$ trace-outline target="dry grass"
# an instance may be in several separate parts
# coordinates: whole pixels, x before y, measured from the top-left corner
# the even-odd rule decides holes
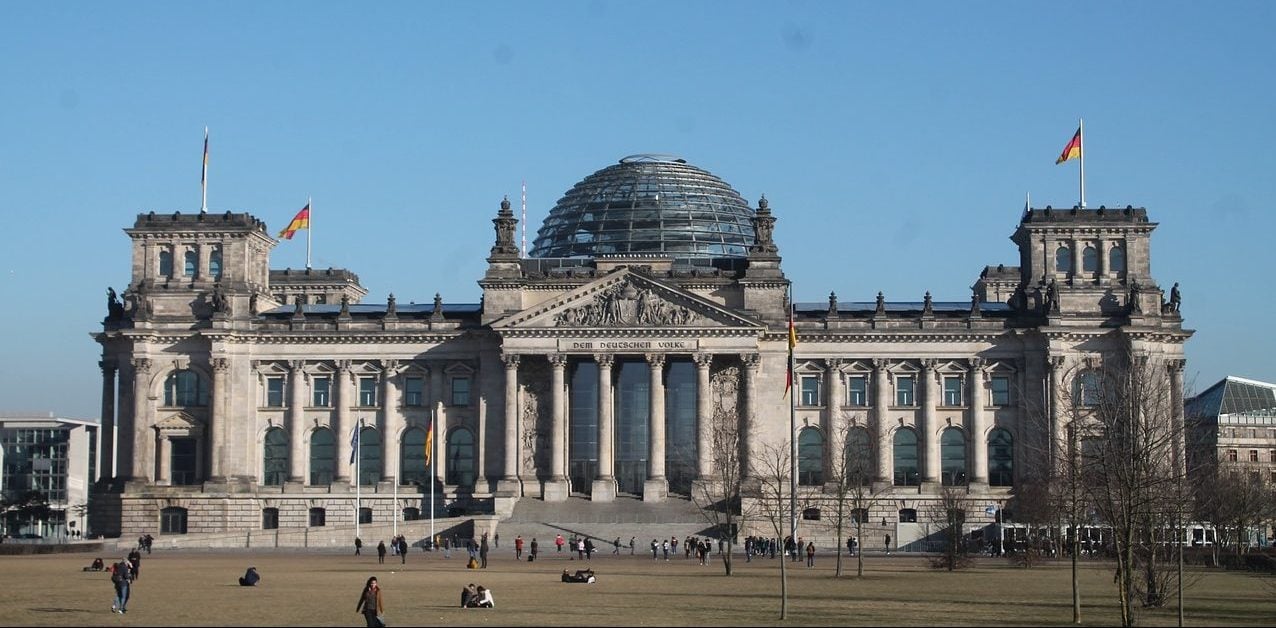
[[[354,608],[365,578],[376,574],[383,586],[387,622],[392,626],[421,625],[708,626],[777,625],[779,614],[778,560],[738,561],[736,575],[725,577],[720,565],[702,567],[681,557],[653,562],[650,558],[602,555],[589,562],[600,578],[597,584],[563,584],[558,577],[563,568],[574,570],[582,564],[551,552],[534,563],[514,562],[511,549],[496,550],[487,570],[466,570],[460,552],[447,561],[438,554],[412,553],[403,567],[394,556],[378,566],[375,556],[301,552],[255,553],[158,552],[143,559],[142,578],[135,585],[128,615],[110,614],[111,586],[107,574],[81,572],[93,556],[75,555],[4,557],[5,605],[0,621],[3,625],[363,625]],[[918,557],[868,558],[866,578],[833,578],[833,559],[824,557],[814,570],[789,562],[790,613],[787,625],[1065,625],[1072,622],[1068,571],[1064,564],[1021,569],[988,559],[961,573],[934,572]],[[1190,625],[1276,625],[1276,603],[1270,578],[1211,570],[1188,592],[1187,620]],[[1112,567],[1105,563],[1089,563],[1083,573],[1084,620],[1087,625],[1113,625],[1119,622],[1112,587]],[[494,609],[457,609],[460,588],[469,581],[491,587],[498,606]],[[1144,612],[1140,625],[1175,625],[1174,608]],[[236,580],[250,564],[257,567],[264,580],[255,588],[238,587]]]

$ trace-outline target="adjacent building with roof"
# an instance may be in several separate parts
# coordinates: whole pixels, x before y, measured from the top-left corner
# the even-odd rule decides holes
[[[1245,472],[1251,477],[1276,484],[1276,385],[1229,375],[1188,401],[1186,412],[1193,434],[1193,447],[1189,448],[1189,463],[1192,469],[1213,469],[1224,467]]]
[[[94,421],[58,417],[53,414],[7,412],[0,415],[0,491],[6,501],[14,501],[31,492],[39,492],[50,508],[49,516],[41,518],[26,516],[15,509],[5,512],[3,523],[5,535],[20,538],[67,539],[94,533],[86,529],[90,487],[100,478],[98,465],[99,425]]]
[[[739,468],[754,481],[766,449],[785,443],[791,417],[785,391],[791,304],[796,327],[795,382],[800,492],[828,496],[834,461],[850,452],[872,468],[870,482],[887,495],[867,516],[892,524],[900,543],[922,535],[916,515],[947,486],[963,489],[980,507],[968,513],[970,523],[989,522],[1030,470],[1050,467],[1063,397],[1104,357],[1130,352],[1157,360],[1182,399],[1183,343],[1192,335],[1151,269],[1151,236],[1156,226],[1143,208],[1027,209],[1011,236],[1010,264],[989,265],[967,286],[937,287],[972,298],[937,302],[929,293],[896,300],[887,286],[851,299],[788,303],[790,285],[774,235],[785,214],[762,197],[753,206],[717,176],[673,156],[639,154],[586,176],[558,201],[539,230],[529,257],[520,256],[510,202],[499,204],[479,303],[398,304],[392,294],[369,302],[356,274],[344,269],[270,270],[269,252],[276,243],[263,222],[248,214],[141,214],[125,232],[133,242],[131,278],[120,299],[111,298],[101,332],[104,434],[102,465],[119,471],[96,492],[95,524],[118,535],[315,526],[349,519],[358,482],[364,522],[418,517],[430,485],[446,504],[504,517],[521,500],[654,503],[688,499],[697,483],[715,482],[714,426],[725,420],[740,431]]]

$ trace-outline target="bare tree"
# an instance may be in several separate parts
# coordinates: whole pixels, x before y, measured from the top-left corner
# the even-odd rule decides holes
[[[860,542],[860,551],[855,553],[857,560],[857,577],[862,577],[864,571],[863,530],[871,510],[888,495],[889,489],[887,485],[873,486],[876,472],[877,441],[876,430],[872,430],[860,413],[847,412],[841,424],[836,442],[843,444],[843,452],[830,451],[829,471],[832,477],[826,478],[826,490],[830,492],[826,497],[833,501],[833,526],[836,532],[837,554],[835,577],[843,576],[842,551],[846,531],[850,528],[854,530],[854,538]]]
[[[1197,484],[1197,515],[1214,525],[1219,534],[1218,541],[1226,548],[1234,545],[1237,556],[1246,551],[1250,534],[1253,530],[1258,529],[1276,513],[1276,496],[1260,471],[1248,469],[1240,463],[1234,462],[1218,465],[1199,475],[1200,479]]]
[[[1077,375],[1071,418],[1079,444],[1080,469],[1084,486],[1100,517],[1112,527],[1117,559],[1116,584],[1123,626],[1131,626],[1136,622],[1134,600],[1140,599],[1144,607],[1161,607],[1171,594],[1182,592],[1166,548],[1180,546],[1186,467],[1183,450],[1185,433],[1181,415],[1181,392],[1173,391],[1175,373],[1165,360],[1127,350],[1118,355],[1106,356],[1104,361]]]
[[[942,541],[939,553],[930,559],[931,567],[951,571],[967,567],[972,563],[964,533],[964,525],[971,502],[963,486],[945,486],[940,491],[937,499],[927,504],[925,514],[928,523],[937,526]]]
[[[692,484],[692,500],[710,525],[717,531],[719,539],[724,539],[726,550],[722,560],[726,576],[733,574],[732,553],[735,531],[747,523],[749,510],[742,499],[742,485],[744,476],[740,419],[734,409],[734,404],[714,403],[710,429],[711,475]]]
[[[768,523],[782,547],[787,547],[786,536],[792,536],[795,551],[800,551],[791,524],[786,535],[786,522],[791,521],[792,508],[790,485],[792,474],[792,463],[791,440],[780,443],[764,443],[756,451],[756,464],[752,465],[756,481],[751,488],[758,509],[757,516]],[[780,562],[781,600],[780,620],[786,619],[788,611],[787,598],[787,555],[783,555]],[[800,493],[794,497],[798,513],[811,505],[805,494]]]

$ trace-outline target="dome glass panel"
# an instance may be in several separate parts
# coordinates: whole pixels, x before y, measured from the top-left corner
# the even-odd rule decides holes
[[[745,257],[756,236],[752,224],[754,211],[740,195],[721,179],[676,157],[664,155],[635,155],[594,173],[578,183],[557,202],[538,232],[530,256],[541,258],[572,258],[616,254],[658,254],[676,258]]]

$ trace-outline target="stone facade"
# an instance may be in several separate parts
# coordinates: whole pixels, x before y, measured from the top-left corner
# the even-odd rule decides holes
[[[128,234],[134,241],[133,278],[96,337],[103,347],[103,433],[118,431],[117,443],[103,442],[102,465],[116,474],[98,487],[97,529],[127,536],[184,526],[186,532],[262,529],[265,508],[277,508],[279,528],[308,525],[311,508],[325,508],[328,525],[354,517],[353,432],[360,425],[361,502],[380,524],[409,507],[423,510],[432,483],[440,505],[502,515],[521,499],[560,501],[576,495],[603,502],[631,493],[648,502],[687,498],[695,483],[713,481],[710,429],[714,414],[728,413],[742,427],[744,475],[755,476],[764,448],[786,442],[791,409],[785,391],[789,357],[789,287],[772,234],[778,218],[763,198],[753,212],[757,241],[745,255],[692,264],[666,255],[624,254],[565,259],[521,258],[511,239],[516,222],[507,200],[498,210],[481,303],[364,304],[357,276],[347,270],[271,272],[268,253],[274,243],[262,223],[248,214],[139,216]],[[980,505],[968,521],[992,520],[984,505],[1004,506],[1026,469],[1049,467],[1061,396],[1072,394],[1076,373],[1106,356],[1130,350],[1181,366],[1183,343],[1192,335],[1150,272],[1150,237],[1155,226],[1142,209],[1028,209],[1011,239],[1019,249],[1018,266],[988,266],[969,301],[876,301],[791,304],[796,336],[794,387],[803,494],[821,495],[851,425],[873,441],[873,483],[885,496],[869,517],[886,521],[934,502],[944,486],[958,486]],[[428,430],[432,465],[423,463]]]

